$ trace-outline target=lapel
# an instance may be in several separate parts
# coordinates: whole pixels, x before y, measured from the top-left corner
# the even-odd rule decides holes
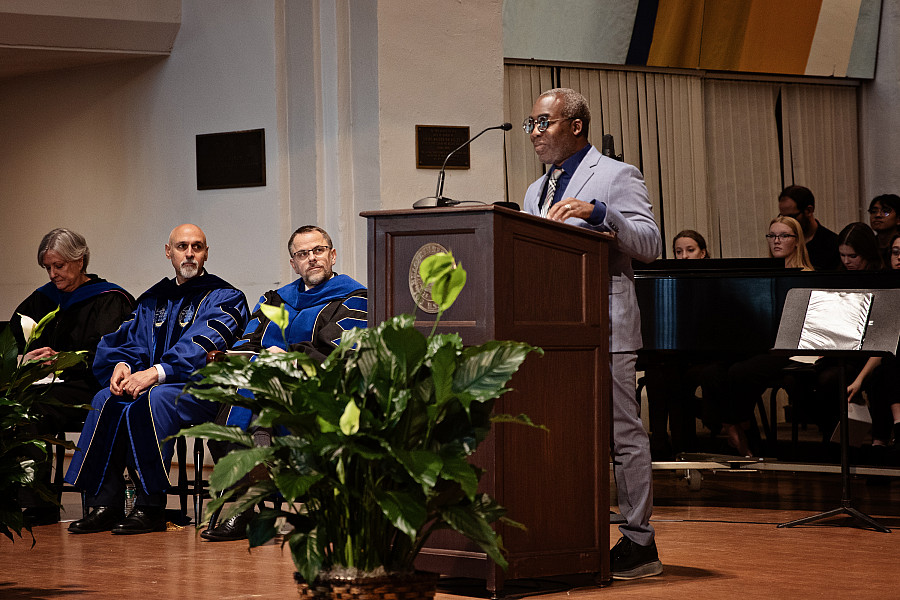
[[[594,168],[599,161],[600,154],[595,147],[592,147],[581,162],[570,180],[566,190],[565,195],[569,197],[579,198],[579,195],[594,173]]]

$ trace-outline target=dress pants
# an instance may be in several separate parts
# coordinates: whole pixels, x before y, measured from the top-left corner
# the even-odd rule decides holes
[[[650,523],[653,502],[652,475],[649,436],[642,423],[640,413],[640,403],[636,397],[636,353],[610,353],[610,368],[612,379],[612,394],[611,398],[613,426],[612,439],[612,454],[619,509],[626,522],[619,527],[621,533],[637,544],[646,546],[654,542],[654,530]]]
[[[135,506],[165,508],[167,500],[166,492],[148,493],[141,486],[133,463],[127,459],[128,453],[128,437],[123,427],[117,434],[113,450],[109,458],[109,466],[101,486],[96,495],[87,493],[85,502],[88,507],[107,506],[125,506],[126,485],[123,473],[127,467],[131,478],[135,485]]]

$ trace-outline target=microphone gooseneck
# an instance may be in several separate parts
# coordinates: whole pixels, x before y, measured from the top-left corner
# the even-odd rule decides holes
[[[504,131],[508,131],[512,129],[511,123],[507,122],[500,125],[486,128],[450,152],[444,159],[438,178],[436,190],[434,197],[424,198],[417,201],[413,204],[413,208],[418,208],[444,206],[454,206],[461,203],[459,202],[442,196],[443,189],[445,178],[446,165],[450,157],[473,142],[476,139],[488,131],[499,129]]]

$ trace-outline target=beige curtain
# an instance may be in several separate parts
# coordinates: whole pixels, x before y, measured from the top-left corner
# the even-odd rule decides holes
[[[653,207],[664,238],[665,256],[671,257],[671,238],[682,229],[695,229],[706,237],[712,257],[765,257],[769,251],[764,237],[771,219],[777,214],[777,195],[783,186],[793,183],[809,186],[817,197],[816,215],[824,225],[838,232],[849,221],[858,220],[859,193],[856,89],[851,87],[703,79],[699,76],[581,68],[559,68],[559,85],[579,90],[587,99],[592,110],[591,142],[599,147],[604,133],[614,135],[616,151],[643,172]],[[506,66],[506,118],[517,125],[529,112],[536,96],[554,86],[554,68],[528,65]],[[525,134],[507,136],[507,188],[510,201],[521,202],[528,185],[544,172]],[[782,97],[783,151],[779,146],[777,115],[779,93]]]
[[[659,203],[655,202],[657,217],[663,236],[665,248],[664,255],[671,258],[671,243],[674,236],[683,229],[696,229],[707,237],[711,229],[707,198],[707,186],[705,128],[701,82],[699,77],[658,74],[635,73],[638,83],[638,99],[647,105],[647,139],[642,135],[641,146],[645,156],[658,156],[658,173],[645,158],[643,168],[651,175],[647,185],[659,186]]]
[[[543,174],[543,167],[534,152],[529,137],[521,128],[522,121],[530,114],[534,101],[543,91],[552,88],[551,67],[507,65],[505,71],[506,120],[513,124],[513,128],[505,138],[506,163],[507,167],[507,200],[522,205],[528,185]]]
[[[782,89],[784,168],[786,184],[804,185],[812,190],[816,199],[815,215],[823,225],[838,233],[848,223],[861,220],[858,158],[859,154],[857,124],[857,88],[851,87],[804,85],[784,85]]]
[[[773,84],[709,80],[704,83],[708,186],[708,205],[711,216],[709,244],[714,244],[720,257],[764,257],[768,255],[768,247],[764,237],[771,219],[778,213],[777,194],[782,190],[776,117],[777,86]]]

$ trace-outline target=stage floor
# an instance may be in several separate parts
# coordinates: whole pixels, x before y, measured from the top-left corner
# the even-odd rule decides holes
[[[705,473],[700,489],[692,489],[673,471],[654,473],[656,507],[653,522],[665,571],[661,576],[598,588],[586,576],[509,582],[505,591],[512,597],[608,599],[631,598],[700,599],[736,596],[742,598],[897,598],[896,556],[900,555],[900,531],[887,534],[850,527],[817,525],[788,529],[775,528],[779,523],[840,506],[840,476],[823,474],[774,472],[739,473],[725,472]],[[65,523],[35,528],[35,547],[29,538],[0,541],[0,599],[73,598],[251,598],[296,598],[289,553],[274,543],[249,551],[246,542],[210,543],[201,539],[193,527],[137,536],[114,536],[110,534],[69,535]],[[852,479],[853,505],[891,528],[900,526],[900,482],[868,481],[861,477]],[[478,581],[449,580],[442,582],[437,598],[443,600],[487,597]],[[79,497],[66,493],[67,519],[80,514]],[[619,535],[614,526],[610,534],[614,544]]]

